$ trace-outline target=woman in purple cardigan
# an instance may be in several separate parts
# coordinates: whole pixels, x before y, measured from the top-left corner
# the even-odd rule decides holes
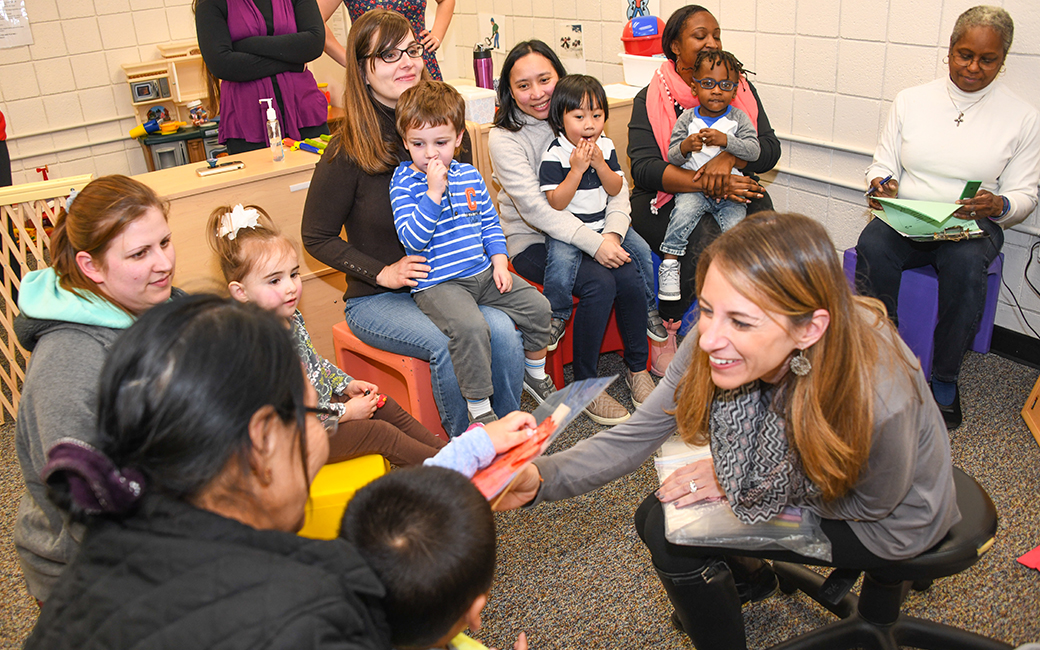
[[[327,124],[327,102],[305,64],[322,55],[325,36],[323,22],[315,0],[194,0],[197,35],[201,53],[210,74],[221,81],[219,89],[219,140],[233,154],[266,147],[266,111],[259,101],[270,97],[284,136],[296,140],[330,133]]]

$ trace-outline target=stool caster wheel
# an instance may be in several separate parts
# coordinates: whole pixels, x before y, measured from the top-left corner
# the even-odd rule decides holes
[[[912,582],[912,590],[919,592],[923,592],[929,589],[933,583],[933,580],[929,579],[923,579]]]
[[[778,576],[779,588],[781,592],[787,595],[792,595],[798,591],[798,587],[792,582],[779,575]]]

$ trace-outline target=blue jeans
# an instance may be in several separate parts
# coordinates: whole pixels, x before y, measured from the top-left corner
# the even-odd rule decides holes
[[[448,339],[415,304],[409,293],[385,293],[346,300],[345,313],[346,321],[355,335],[368,345],[393,353],[422,359],[430,362],[432,391],[445,431],[452,437],[459,435],[468,428],[468,412],[459,387],[448,349]],[[509,317],[492,307],[479,307],[491,331],[493,399],[494,411],[501,417],[519,408],[524,372],[524,357],[520,334]]]
[[[550,303],[553,318],[569,320],[572,310],[575,281],[584,253],[577,247],[546,236],[545,241],[546,251],[544,294]],[[633,229],[629,227],[621,247],[629,254],[636,269],[646,288],[647,310],[657,309],[656,296],[654,289],[654,269],[649,245]]]
[[[856,287],[861,294],[877,297],[884,303],[890,319],[898,325],[897,304],[903,270],[928,265],[935,267],[938,278],[938,316],[934,337],[932,378],[942,382],[956,382],[964,356],[974,338],[985,306],[988,267],[999,253],[1004,237],[1002,228],[988,219],[980,219],[976,222],[989,237],[961,241],[919,242],[906,238],[879,219],[873,219],[861,232],[857,246]]]
[[[573,294],[580,299],[574,318],[572,343],[574,378],[578,380],[596,377],[600,349],[612,306],[615,310],[616,320],[624,348],[624,362],[635,373],[646,369],[649,353],[649,346],[646,330],[647,309],[643,297],[646,288],[633,263],[625,264],[615,269],[608,269],[587,255],[582,254],[573,286]],[[514,268],[520,276],[544,286],[546,263],[546,245],[534,244],[512,258]]]
[[[706,213],[711,213],[724,233],[746,217],[746,207],[742,204],[727,200],[717,202],[701,193],[683,192],[675,195],[675,202],[660,249],[662,253],[674,255],[681,257],[685,255],[687,242],[691,234]]]

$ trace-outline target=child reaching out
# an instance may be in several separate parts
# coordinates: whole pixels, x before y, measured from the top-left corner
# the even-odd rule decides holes
[[[462,394],[466,398],[471,422],[492,422],[496,417],[489,402],[492,394],[490,331],[477,306],[484,305],[498,308],[513,319],[521,333],[526,356],[524,388],[539,404],[557,389],[545,372],[545,358],[549,335],[549,302],[533,287],[508,271],[504,234],[483,180],[475,167],[452,160],[465,132],[465,105],[460,93],[444,82],[421,81],[401,95],[396,106],[397,128],[413,161],[401,163],[392,176],[390,196],[397,233],[408,255],[423,255],[431,268],[426,278],[418,280],[411,293],[416,304],[449,339],[448,347]]]
[[[330,409],[339,414],[338,419],[325,414],[318,415],[329,432],[329,463],[374,453],[381,454],[394,464],[402,467],[421,464],[446,444],[434,435],[389,397],[380,408],[378,386],[351,377],[316,352],[297,307],[302,294],[297,246],[279,233],[267,213],[257,206],[236,205],[233,209],[226,206],[213,210],[208,223],[209,242],[218,255],[222,272],[232,297],[241,302],[251,302],[285,319],[308,377],[318,393],[320,407]]]
[[[675,124],[670,141],[669,162],[690,170],[697,170],[724,149],[741,160],[757,160],[761,150],[754,125],[743,111],[730,105],[734,98],[743,72],[742,64],[730,52],[702,49],[695,60],[693,91],[698,97],[699,105],[683,113]],[[747,208],[741,203],[726,199],[716,200],[697,192],[680,192],[675,195],[675,204],[660,249],[663,257],[658,280],[660,300],[681,300],[678,257],[684,256],[688,238],[705,213],[711,212],[722,231],[728,230],[745,217]],[[741,174],[734,167],[732,174]]]
[[[603,134],[608,112],[605,90],[596,78],[585,75],[567,75],[558,82],[550,104],[548,121],[556,137],[543,155],[539,171],[540,188],[554,209],[569,211],[589,228],[610,238],[613,243],[622,247],[646,284],[647,308],[647,334],[657,342],[667,341],[667,332],[658,313],[653,286],[653,269],[649,245],[629,226],[625,233],[604,232],[608,196],[616,196],[623,188],[623,174],[612,141]],[[565,322],[571,317],[573,288],[583,253],[578,247],[546,236],[546,266],[544,280],[544,292],[553,310],[551,349],[555,348],[564,332]]]

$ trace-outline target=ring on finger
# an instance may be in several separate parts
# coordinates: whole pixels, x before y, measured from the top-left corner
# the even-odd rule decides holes
[[[690,492],[691,494],[695,493],[698,489],[698,487],[695,481],[691,480],[689,483]]]
[[[975,218],[976,216],[976,211],[972,210],[969,215],[971,218]]]

